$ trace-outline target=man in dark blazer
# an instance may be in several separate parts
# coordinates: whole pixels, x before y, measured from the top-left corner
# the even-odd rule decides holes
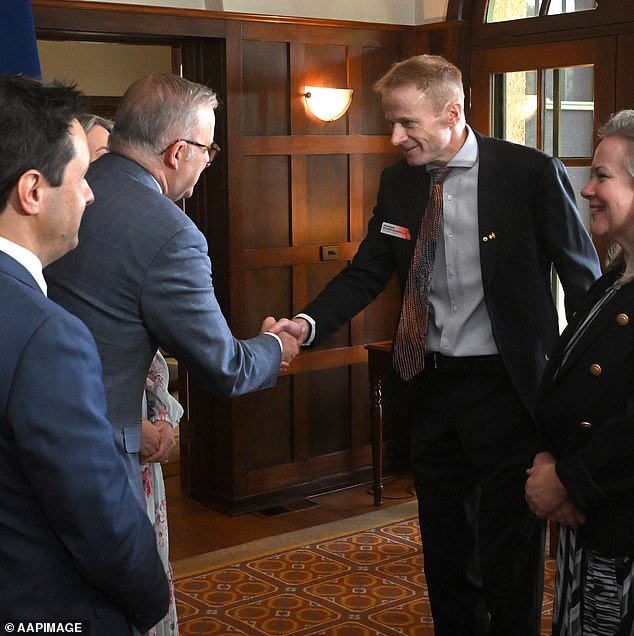
[[[29,630],[19,622],[82,623],[82,633],[103,636],[143,633],[167,613],[170,589],[157,551],[153,528],[131,488],[108,421],[99,356],[91,334],[82,322],[47,298],[42,268],[76,246],[81,215],[94,196],[84,178],[90,160],[86,137],[76,117],[83,112],[85,97],[73,88],[58,84],[46,85],[23,77],[0,77],[0,233],[0,356],[2,363],[0,379],[0,624],[22,632]]]
[[[550,269],[554,264],[564,287],[568,312],[573,311],[600,270],[596,253],[578,213],[572,189],[562,163],[538,151],[480,135],[465,124],[462,79],[458,69],[439,56],[422,55],[397,64],[376,84],[395,144],[401,147],[404,159],[383,171],[376,205],[367,234],[352,262],[296,318],[307,344],[318,343],[370,303],[382,291],[395,271],[404,292],[422,217],[431,193],[428,169],[450,167],[443,188],[443,219],[436,248],[429,298],[429,322],[425,334],[424,369],[407,382],[392,374],[386,381],[387,397],[409,410],[412,420],[412,463],[417,493],[427,579],[436,635],[536,636],[540,630],[543,571],[543,528],[524,502],[525,472],[534,457],[536,431],[530,414],[547,353],[558,336],[558,319],[551,292]]]
[[[87,178],[95,194],[95,203],[81,222],[79,247],[45,270],[51,297],[84,321],[94,335],[102,359],[109,417],[116,431],[116,441],[126,461],[131,481],[142,498],[138,453],[141,439],[141,404],[148,367],[159,345],[176,357],[200,385],[219,396],[231,397],[274,385],[280,368],[289,363],[298,351],[296,325],[287,319],[276,326],[294,331],[294,337],[281,330],[278,336],[267,330],[276,321],[265,319],[260,336],[240,341],[232,335],[214,294],[206,239],[175,202],[191,195],[202,171],[210,165],[219,150],[214,141],[216,95],[211,89],[173,75],[153,75],[133,82],[120,101],[109,143],[111,152],[92,163]],[[161,452],[165,458],[174,440],[170,428],[162,431],[171,436]]]

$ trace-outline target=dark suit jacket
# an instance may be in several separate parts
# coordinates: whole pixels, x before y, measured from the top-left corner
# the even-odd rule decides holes
[[[46,298],[25,267],[0,251],[0,357],[2,364],[0,375],[0,591],[0,621],[90,621],[92,636],[132,634],[131,621],[144,632],[167,613],[169,592],[166,576],[156,549],[155,535],[144,508],[140,507],[126,477],[123,462],[114,445],[112,428],[107,418],[100,362],[93,338],[79,320]]]
[[[479,153],[478,207],[481,266],[485,300],[499,352],[520,397],[531,411],[547,355],[558,336],[558,323],[550,287],[550,266],[554,264],[564,287],[568,312],[578,306],[587,289],[600,273],[596,252],[579,216],[573,192],[563,164],[539,151],[477,134]],[[424,166],[410,167],[402,160],[383,171],[376,205],[366,236],[352,262],[302,311],[316,320],[316,344],[369,304],[384,288],[395,270],[403,293],[414,246],[430,190],[429,176]],[[381,233],[383,221],[410,228],[411,241]]]
[[[146,170],[136,163],[116,154],[109,154],[92,163],[87,177],[96,199],[85,211],[79,233],[79,246],[45,270],[51,298],[82,319],[95,337],[103,366],[109,416],[125,452],[129,453],[128,464],[132,481],[140,485],[137,456],[140,442],[142,397],[149,365],[159,345],[179,359],[201,386],[220,396],[229,397],[274,385],[282,358],[279,343],[271,336],[263,335],[247,340],[237,340],[231,333],[214,294],[206,240],[182,210],[159,192],[157,184]]]
[[[584,305],[564,333],[547,366],[540,391],[536,414],[541,430],[558,462],[556,470],[574,503],[585,512],[588,521],[580,527],[579,536],[583,544],[604,554],[614,556],[634,556],[634,283],[627,284],[604,306],[572,349],[564,365],[553,380],[554,374],[559,365],[565,345],[579,322],[619,274],[611,272],[607,274],[593,286]]]

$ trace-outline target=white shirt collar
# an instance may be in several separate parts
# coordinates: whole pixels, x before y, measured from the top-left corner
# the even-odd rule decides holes
[[[152,179],[155,183],[159,192],[162,194],[164,194],[160,185],[158,181],[152,174],[148,172],[148,173]]]
[[[39,258],[33,252],[1,236],[0,237],[0,250],[21,264],[33,277],[44,294],[47,295],[47,285],[42,272],[42,264]]]
[[[470,168],[475,164],[478,158],[478,145],[475,135],[467,123],[466,126],[467,136],[464,143],[453,158],[446,164],[450,167],[465,167]]]

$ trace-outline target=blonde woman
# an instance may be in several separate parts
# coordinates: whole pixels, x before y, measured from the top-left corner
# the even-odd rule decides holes
[[[592,214],[592,232],[613,243],[606,274],[590,289],[586,300],[562,336],[548,363],[540,392],[536,414],[548,450],[537,455],[526,485],[527,500],[538,516],[558,521],[561,527],[557,558],[556,598],[552,633],[557,636],[634,636],[634,454],[634,110],[626,110],[613,115],[599,133],[601,140],[595,151],[590,178],[580,193],[588,201]]]

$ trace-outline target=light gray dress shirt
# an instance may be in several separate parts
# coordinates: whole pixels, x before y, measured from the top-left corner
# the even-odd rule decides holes
[[[466,142],[448,164],[452,169],[443,183],[443,215],[440,233],[436,248],[435,262],[429,298],[430,308],[428,331],[426,341],[426,352],[437,352],[447,356],[497,355],[498,351],[493,335],[491,323],[485,304],[480,262],[478,215],[478,145],[474,134],[468,126]]]

